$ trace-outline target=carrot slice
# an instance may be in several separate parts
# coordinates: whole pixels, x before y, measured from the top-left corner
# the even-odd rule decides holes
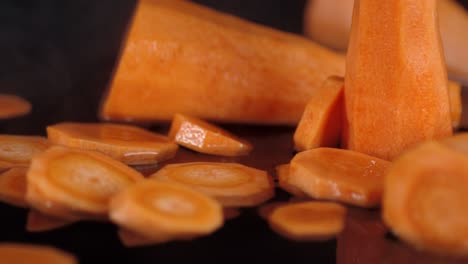
[[[30,232],[41,232],[53,230],[72,224],[74,221],[65,220],[63,219],[47,215],[35,210],[29,210],[27,217],[26,230]]]
[[[268,216],[268,221],[272,229],[281,235],[289,239],[298,241],[319,240],[325,240],[333,238],[343,230],[346,213],[346,208],[338,204],[322,202],[305,202],[303,203],[295,203],[282,206],[275,208],[272,213]]]
[[[30,169],[27,175],[27,201],[36,209],[46,214],[73,220],[77,217],[83,218],[106,217],[108,212],[108,204],[110,197],[139,180],[144,179],[141,174],[125,165],[107,156],[96,152],[65,148],[60,146],[55,146],[33,158]]]
[[[13,168],[1,174],[0,175],[0,201],[9,204],[20,207],[29,207],[25,199],[26,189],[26,174],[28,170],[27,168]]]
[[[298,188],[290,184],[289,183],[289,175],[290,165],[288,164],[277,165],[276,170],[278,182],[279,187],[286,191],[294,196],[301,197],[307,197],[307,195],[302,191]]]
[[[169,135],[169,137],[182,146],[201,153],[224,156],[240,156],[249,154],[253,148],[251,144],[233,135],[227,131],[211,124],[200,119],[178,114],[176,114],[173,119]]]
[[[383,178],[390,162],[383,160],[364,154],[348,150],[325,148],[319,148],[302,152],[298,154],[292,159],[289,178],[289,184],[298,188],[313,198],[322,199],[335,200],[363,207],[374,207],[380,204],[383,188]]]
[[[118,160],[131,165],[151,164],[172,158],[176,153],[178,147],[165,136],[151,132],[135,126],[110,124],[106,123],[61,123],[47,127],[48,138],[51,143],[88,150],[98,151]]]
[[[165,239],[165,241],[192,238],[210,234],[223,225],[223,213],[220,204],[211,198],[200,193],[178,184],[168,183],[152,180],[144,180],[126,189],[112,198],[110,205],[110,217],[112,221],[122,227],[145,237],[158,240]]]
[[[462,108],[463,108],[461,92],[461,84],[456,82],[450,81],[448,83],[449,98],[452,126],[454,129],[458,129],[460,126],[462,115]]]
[[[34,136],[27,136],[5,135],[0,135],[0,170],[8,169],[14,167],[28,167],[30,163],[31,158],[35,155],[40,153],[47,149],[49,145],[46,139],[42,137]]]
[[[443,255],[468,256],[468,225],[467,219],[468,206],[466,202],[468,198],[468,157],[437,142],[427,142],[409,151],[394,162],[385,179],[385,189],[383,203],[383,218],[387,225],[401,238],[417,248],[431,251]]]
[[[274,188],[272,180],[266,172],[235,163],[193,162],[195,163],[187,163],[171,164],[166,166],[154,174],[149,178],[167,182],[172,182],[184,185],[199,191],[216,199],[224,206],[236,207],[255,206],[262,203],[271,198],[274,194]]]
[[[31,109],[32,108],[30,103],[26,100],[20,97],[14,95],[0,94],[0,119],[5,119],[12,118],[25,115],[29,113],[30,113]]]
[[[0,243],[0,257],[1,263],[16,264],[34,263],[37,264],[76,264],[78,263],[76,258],[70,254],[56,248],[48,246],[13,243]]]
[[[342,126],[343,102],[344,78],[335,76],[331,76],[324,82],[320,88],[316,90],[309,100],[294,135],[295,150],[300,151],[320,147],[338,147],[341,139]]]

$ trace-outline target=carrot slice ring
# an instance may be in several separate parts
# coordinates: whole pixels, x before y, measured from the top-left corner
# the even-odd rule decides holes
[[[13,95],[1,94],[0,95],[0,120],[5,119],[17,117],[25,115],[31,112],[31,108],[32,108],[31,104],[26,100],[18,96]]]
[[[24,208],[29,207],[25,199],[26,191],[26,178],[27,168],[13,168],[1,174],[0,175],[0,201],[5,203]]]
[[[281,164],[283,165],[279,165],[276,167],[276,171],[278,182],[279,187],[294,196],[299,197],[308,197],[305,193],[298,188],[294,186],[289,183],[289,175],[290,165],[288,164]]]
[[[157,163],[171,158],[175,156],[178,146],[163,135],[151,132],[135,126],[111,124],[105,123],[61,123],[47,127],[48,138],[51,143],[80,149],[97,151],[130,165],[137,165]]]
[[[30,232],[42,232],[54,230],[74,223],[74,221],[65,220],[63,219],[47,215],[35,210],[29,210],[27,217],[26,230]]]
[[[15,264],[35,263],[40,264],[46,263],[47,264],[76,264],[78,263],[76,258],[70,254],[56,248],[48,246],[43,246],[26,244],[10,243],[0,243],[0,259],[2,263]]]
[[[266,172],[235,163],[194,162],[194,163],[169,164],[154,174],[149,177],[161,181],[178,183],[195,189],[218,200],[224,206],[240,207],[247,206],[255,206],[262,203],[271,198],[274,194],[273,184],[271,179]]]
[[[0,135],[0,171],[15,167],[28,167],[30,163],[31,158],[35,155],[40,153],[47,149],[49,145],[46,139],[42,137],[34,136],[27,136],[5,135]]]

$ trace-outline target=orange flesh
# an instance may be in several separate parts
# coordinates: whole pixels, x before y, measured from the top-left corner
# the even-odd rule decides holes
[[[26,178],[27,168],[13,168],[0,174],[0,201],[16,206],[21,207],[29,207],[25,199],[26,191]]]
[[[448,86],[450,106],[451,113],[452,127],[457,130],[460,126],[460,124],[462,116],[462,110],[463,106],[462,102],[461,89],[462,89],[460,84],[452,81],[449,81]]]
[[[15,264],[35,263],[38,264],[78,264],[77,259],[73,256],[58,249],[52,247],[46,246],[31,245],[27,244],[7,243],[0,243],[0,259],[2,263]]]
[[[447,76],[437,21],[436,0],[417,1],[409,0],[382,1],[368,0],[360,0],[355,2],[353,22],[346,64],[345,91],[345,130],[343,134],[343,143],[346,148],[388,160],[395,158],[404,150],[422,141],[452,135],[449,99],[447,89]]]
[[[455,135],[451,137],[445,138],[439,142],[450,148],[466,155],[468,155],[468,132],[463,132],[465,133],[460,133]]]
[[[178,114],[174,116],[169,134],[169,138],[170,138],[180,145],[190,149],[201,153],[225,156],[237,156],[248,155],[253,148],[251,144],[246,141],[239,138],[220,128],[199,119]]]
[[[335,200],[353,205],[364,207],[374,207],[380,204],[383,188],[384,176],[388,167],[390,166],[390,162],[360,153],[348,150],[325,148],[319,148],[302,152],[298,154],[292,159],[290,167],[289,184],[298,188],[311,197],[319,199]]]
[[[143,0],[138,3],[114,78],[101,110],[101,116],[106,119],[117,120],[171,120],[176,113],[189,114],[201,119],[229,122],[281,124],[297,124],[306,104],[314,89],[320,86],[329,75],[344,75],[344,57],[303,38],[262,26],[209,9],[188,1],[160,0]]]
[[[288,164],[277,165],[276,170],[278,180],[278,184],[280,188],[293,195],[293,196],[300,197],[307,197],[307,195],[298,188],[290,184],[289,183],[289,175],[290,165]]]
[[[34,210],[30,210],[28,213],[26,226],[26,230],[30,232],[43,232],[57,229],[62,227],[67,226],[73,223],[73,221],[70,221],[51,216],[43,214],[41,212]]]
[[[308,102],[294,135],[295,150],[301,151],[319,147],[338,147],[341,140],[342,128],[343,98],[344,80],[342,77],[332,76],[327,79],[320,88],[315,90]]]
[[[27,136],[5,135],[0,135],[0,170],[2,170],[14,167],[28,167],[30,163],[32,156],[36,155],[46,150],[49,146],[47,141],[45,138],[36,136]]]
[[[176,153],[178,147],[165,136],[148,131],[138,127],[125,125],[120,125],[104,123],[62,123],[47,127],[48,138],[51,143],[81,149],[98,151],[125,163],[133,165],[150,164],[155,163],[172,158]]]
[[[30,103],[24,99],[20,97],[13,95],[0,94],[0,120],[5,119],[12,118],[25,115],[31,112],[31,107],[32,107]]]
[[[181,184],[201,192],[214,198],[224,206],[232,206],[236,207],[249,206],[255,206],[262,203],[271,198],[274,194],[274,187],[272,181],[266,172],[238,164],[234,163],[193,162],[195,163],[184,163],[167,165],[156,173],[150,176],[150,178],[166,182],[171,182]]]

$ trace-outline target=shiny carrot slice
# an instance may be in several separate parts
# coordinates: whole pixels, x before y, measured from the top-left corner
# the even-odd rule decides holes
[[[199,119],[179,114],[176,114],[173,119],[169,135],[169,137],[180,145],[192,150],[202,153],[223,156],[240,156],[249,154],[253,148],[251,144],[246,141],[235,136],[225,130]]]
[[[383,219],[396,235],[417,248],[434,252],[443,255],[468,256],[468,224],[467,220],[468,206],[466,202],[468,198],[468,157],[457,151],[437,142],[427,142],[407,152],[395,161],[385,178],[385,189],[383,203]]]
[[[36,209],[46,214],[69,219],[71,215],[80,218],[106,217],[108,212],[108,201],[116,193],[142,179],[142,175],[133,169],[101,153],[67,148],[59,146],[54,146],[41,154],[34,157],[27,175],[27,201]],[[76,220],[72,216],[69,220]]]
[[[47,215],[35,210],[29,210],[27,217],[26,230],[30,232],[41,232],[53,230],[72,224],[74,221],[65,220],[63,219]]]
[[[331,75],[311,97],[308,102],[295,132],[294,136],[295,150],[302,151],[319,147],[338,147],[340,143],[341,137],[343,118],[343,100],[344,78]]]
[[[458,129],[460,126],[462,115],[462,109],[463,107],[461,91],[461,84],[456,82],[450,81],[448,83],[449,98],[452,126],[454,129]]]
[[[134,126],[103,123],[61,123],[47,127],[48,138],[51,143],[81,149],[98,151],[118,160],[131,165],[151,164],[172,158],[176,153],[178,146],[166,137]]]
[[[78,263],[76,258],[70,254],[56,248],[48,246],[43,246],[27,244],[9,243],[0,243],[0,259],[1,263],[10,264],[25,264],[29,263],[40,264],[76,264]]]
[[[9,170],[0,174],[0,201],[9,204],[20,207],[29,207],[25,199],[26,191],[26,174],[28,170],[27,168],[13,168]]]
[[[290,165],[288,164],[277,165],[276,170],[278,182],[279,187],[294,196],[301,197],[308,197],[305,193],[298,188],[290,184],[289,183],[289,175]]]
[[[14,95],[0,94],[0,120],[5,119],[12,118],[25,115],[29,113],[30,113],[32,107],[30,103],[26,100],[20,97]]]
[[[150,176],[150,178],[162,181],[182,184],[212,197],[219,201],[224,206],[234,207],[255,206],[262,203],[271,198],[274,194],[274,187],[271,179],[266,172],[235,163],[194,162],[194,163],[169,164],[154,174]]]
[[[277,207],[271,213],[268,217],[268,221],[272,229],[281,235],[289,239],[298,241],[319,240],[325,240],[333,238],[343,230],[346,213],[346,208],[338,204],[322,202],[306,202],[302,203],[295,203]]]
[[[124,190],[112,198],[110,205],[110,217],[112,221],[121,227],[148,238],[157,240],[163,238],[169,240],[177,240],[196,237],[210,234],[222,226],[223,222],[223,214],[221,205],[213,199],[203,194],[190,189],[182,185],[151,180],[144,180]]]
[[[318,148],[299,153],[292,159],[290,167],[289,184],[298,188],[311,197],[318,199],[334,200],[362,207],[374,207],[380,205],[383,188],[384,175],[391,162],[383,160],[364,154],[348,150],[325,148]]]
[[[28,167],[30,163],[31,158],[35,155],[40,153],[47,149],[49,145],[46,139],[42,137],[34,136],[1,135],[0,136],[0,171],[14,167]]]

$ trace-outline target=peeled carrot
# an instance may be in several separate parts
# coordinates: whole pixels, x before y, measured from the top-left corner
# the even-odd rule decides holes
[[[342,131],[343,97],[344,79],[341,77],[331,76],[324,82],[320,88],[315,90],[308,102],[294,135],[295,150],[300,151],[320,147],[339,147]]]
[[[405,153],[395,161],[389,170],[385,180],[385,190],[383,200],[383,219],[396,235],[417,248],[434,252],[443,255],[468,256],[468,222],[466,221],[468,209],[466,202],[468,198],[468,157],[462,153],[454,150],[437,142],[427,142]]]
[[[26,178],[27,168],[13,168],[0,174],[0,201],[9,204],[20,207],[29,207],[25,199],[26,189]]]
[[[20,97],[13,95],[0,94],[0,120],[5,119],[12,118],[25,115],[31,112],[31,104],[26,100]]]
[[[166,166],[154,174],[149,177],[161,181],[181,184],[201,192],[214,198],[224,206],[234,207],[255,206],[262,203],[271,198],[274,194],[274,187],[271,177],[264,171],[255,169],[240,164],[232,163],[193,162],[189,163],[171,164]]]
[[[190,149],[201,153],[225,156],[240,156],[249,154],[253,148],[251,144],[233,135],[225,130],[199,119],[179,114],[176,114],[173,119],[169,135],[170,138],[180,145]]]
[[[346,213],[346,208],[338,204],[321,202],[305,202],[303,203],[295,203],[278,207],[274,209],[272,213],[268,217],[268,221],[273,230],[285,237],[292,240],[304,241],[315,240],[325,240],[333,238],[343,230]]]
[[[7,264],[24,264],[28,263],[43,264],[76,264],[78,263],[76,258],[70,254],[56,248],[48,246],[43,246],[27,244],[11,243],[0,243],[0,262]]]
[[[460,83],[449,81],[448,86],[450,106],[451,113],[452,127],[457,130],[460,126],[462,115],[462,110],[463,106],[462,102],[461,89],[462,89]]]
[[[88,218],[102,218],[107,216],[109,199],[115,194],[138,181],[143,179],[142,175],[124,164],[97,152],[72,149],[59,146],[54,146],[41,154],[34,157],[27,175],[27,191],[26,198],[33,208],[46,214],[69,220]]]
[[[307,197],[307,195],[298,188],[290,184],[289,183],[289,175],[290,165],[288,164],[277,165],[276,170],[278,182],[279,187],[294,196],[301,197]]]
[[[104,123],[61,123],[47,127],[48,138],[51,143],[88,150],[98,151],[125,163],[133,165],[150,164],[155,163],[172,158],[176,153],[178,147],[165,136],[145,130],[141,128],[133,126]]]
[[[42,232],[54,230],[71,224],[75,222],[47,215],[35,210],[30,210],[27,215],[26,230],[30,232]]]
[[[297,124],[306,104],[314,89],[320,86],[329,75],[344,75],[344,57],[301,37],[262,26],[198,5],[190,1],[170,0],[143,0],[138,3],[109,92],[105,98],[101,113],[102,118],[114,120],[171,120],[176,113],[189,114],[195,117],[215,121],[249,123],[286,124]]]
[[[0,170],[3,170],[14,167],[28,167],[30,163],[31,158],[35,155],[40,153],[47,149],[49,145],[46,139],[42,137],[34,136],[1,135],[0,136]]]
[[[346,113],[343,140],[344,147],[384,159],[391,160],[401,154],[401,152],[422,141],[444,137],[452,134],[449,98],[447,90],[447,73],[438,29],[436,9],[436,0],[417,1],[409,0],[379,1],[371,0],[355,1],[355,9],[347,59],[344,95]]]
[[[362,207],[374,207],[380,205],[383,187],[384,176],[388,167],[390,166],[390,162],[357,152],[347,150],[327,148],[318,148],[298,153],[292,160],[290,164],[289,184],[298,188],[308,195],[314,198],[321,199],[334,200]]]
[[[210,234],[222,226],[223,222],[223,214],[221,205],[211,198],[203,194],[190,189],[180,184],[168,183],[152,180],[145,180],[127,188],[112,198],[110,205],[110,217],[112,221],[121,227],[152,240],[162,240],[166,241],[193,238]]]

